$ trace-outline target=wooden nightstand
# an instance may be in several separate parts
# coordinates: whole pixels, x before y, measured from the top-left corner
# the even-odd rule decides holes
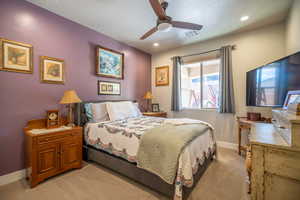
[[[82,127],[73,127],[69,129],[54,130],[48,129],[52,131],[48,133],[33,133],[32,130],[36,131],[36,129],[46,129],[46,122],[45,118],[40,120],[35,120],[29,121],[27,125],[24,129],[25,135],[25,155],[26,177],[30,184],[31,188],[36,186],[37,184],[50,177],[61,173],[71,169],[77,168],[81,168],[82,164],[82,144],[83,134]]]
[[[143,112],[142,114],[145,116],[160,117],[167,118],[167,112]]]

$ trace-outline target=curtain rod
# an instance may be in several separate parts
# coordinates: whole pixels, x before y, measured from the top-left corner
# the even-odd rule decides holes
[[[204,54],[210,53],[215,51],[219,51],[221,48],[217,49],[211,50],[205,52],[197,53],[188,55],[180,56],[181,58],[193,56]],[[237,45],[232,45],[232,50],[235,50],[236,46]]]

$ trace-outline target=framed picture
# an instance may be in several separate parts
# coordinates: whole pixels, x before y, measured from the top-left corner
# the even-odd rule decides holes
[[[160,104],[152,104],[152,112],[160,112],[159,105]]]
[[[165,86],[169,85],[169,66],[164,66],[160,67],[157,67],[155,70],[155,78],[156,86]]]
[[[65,67],[64,60],[49,57],[45,56],[41,56],[40,59],[40,74],[41,82],[45,83],[58,84],[64,84],[65,80]]]
[[[96,49],[96,75],[104,77],[114,78],[119,79],[123,79],[124,69],[124,54],[116,51],[99,46]]]
[[[283,107],[285,109],[287,109],[288,105],[291,104],[300,103],[300,90],[295,90],[297,91],[289,91],[286,97]]]
[[[119,82],[100,81],[98,81],[98,95],[121,95],[121,87]]]
[[[26,73],[33,73],[33,49],[32,45],[22,43],[9,40],[3,39],[0,38],[0,70],[5,71],[15,72]]]

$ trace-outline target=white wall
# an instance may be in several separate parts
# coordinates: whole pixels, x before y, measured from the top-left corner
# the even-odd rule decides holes
[[[215,111],[195,110],[185,110],[178,113],[174,113],[170,111],[171,103],[171,85],[167,86],[156,87],[154,82],[155,80],[155,67],[166,65],[170,65],[170,83],[172,83],[172,66],[171,57],[197,53],[219,48],[225,45],[236,45],[236,50],[233,51],[233,72],[235,97],[237,112],[237,116],[245,116],[247,111],[252,109],[256,110],[259,108],[246,108],[245,104],[246,100],[246,72],[257,67],[282,57],[286,56],[286,40],[285,23],[280,23],[251,31],[240,33],[230,35],[194,44],[185,46],[172,50],[156,54],[152,56],[152,91],[155,97],[154,101],[159,103],[162,110],[168,111],[169,116],[180,117],[188,117],[198,119],[209,122],[215,126],[216,130],[216,136],[218,140],[228,142],[237,143],[237,136],[235,118],[232,114],[220,114]],[[270,116],[270,109],[260,109],[260,111],[267,116]]]
[[[300,51],[300,0],[294,0],[293,6],[292,6],[289,17],[287,21],[286,43],[287,45],[287,54],[292,54],[297,52]]]

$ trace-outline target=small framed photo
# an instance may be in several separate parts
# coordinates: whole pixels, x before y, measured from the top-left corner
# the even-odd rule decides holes
[[[160,112],[159,105],[160,104],[152,104],[152,112]]]
[[[65,80],[65,67],[64,60],[49,57],[45,56],[41,56],[40,59],[40,74],[41,82],[45,83],[56,84],[64,84]]]
[[[169,66],[164,66],[160,67],[157,67],[155,70],[155,78],[156,86],[165,86],[169,85]]]
[[[119,82],[102,81],[98,81],[98,95],[121,95],[121,87]]]
[[[120,79],[123,79],[124,69],[124,54],[111,49],[106,48],[99,46],[97,46],[96,51],[96,75],[104,77]]]
[[[33,49],[32,45],[27,44],[13,41],[0,38],[0,70],[5,71],[13,72],[26,73],[33,73]]]
[[[289,91],[286,97],[283,107],[285,109],[287,109],[289,104],[293,104],[300,103],[300,90],[295,90],[297,91]]]

